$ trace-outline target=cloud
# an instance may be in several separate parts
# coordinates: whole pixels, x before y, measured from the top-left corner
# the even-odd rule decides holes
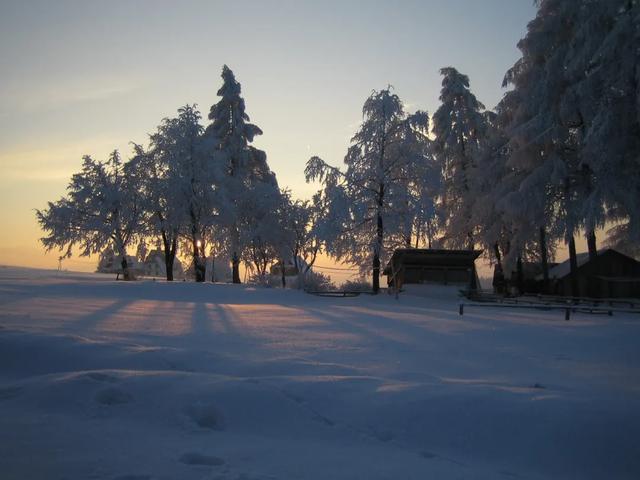
[[[66,78],[40,85],[27,84],[13,85],[0,94],[0,102],[4,107],[6,117],[9,111],[28,113],[41,110],[47,110],[76,105],[82,103],[110,100],[131,94],[143,88],[146,82],[139,78],[113,77],[99,78],[86,78],[82,80],[73,80]]]
[[[101,137],[84,139],[72,144],[49,145],[45,148],[37,149],[26,147],[16,147],[8,150],[0,151],[0,185],[6,182],[13,181],[62,181],[66,184],[71,175],[80,169],[83,155],[90,154],[98,159],[104,159],[114,148],[119,147],[120,139]]]

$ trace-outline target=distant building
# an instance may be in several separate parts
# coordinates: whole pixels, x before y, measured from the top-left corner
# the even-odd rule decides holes
[[[570,264],[568,260],[557,265],[549,270],[550,286],[550,293],[559,295],[601,298],[617,298],[640,297],[640,262],[613,249],[601,249],[594,260],[589,260],[589,253],[582,253],[577,255],[578,268],[576,273],[577,277],[578,291],[574,294],[571,290]],[[543,276],[537,275],[536,280],[541,281]]]
[[[154,249],[149,252],[144,261],[144,275],[155,277],[166,277],[166,268],[164,252],[159,249]],[[174,259],[173,269],[174,277],[178,278],[184,275],[182,264],[178,258]]]
[[[114,273],[119,275],[123,273],[122,267],[121,258],[114,253],[112,249],[108,246],[100,255],[100,257],[96,271],[98,273]],[[127,264],[130,274],[136,276],[144,273],[144,269],[136,257],[126,254]]]
[[[285,276],[295,276],[299,274],[299,267],[303,272],[306,267],[306,262],[300,257],[298,257],[297,262],[297,267],[293,258],[285,260]],[[282,263],[283,262],[279,261],[270,266],[270,275],[274,275],[281,276],[282,272]]]
[[[522,288],[524,293],[543,293],[543,279],[542,264],[539,262],[522,262]],[[513,270],[509,276],[502,279],[502,285],[496,284],[499,277],[499,264],[494,265],[494,278],[493,285],[495,293],[517,292],[519,288],[518,279],[518,270]],[[557,263],[549,262],[548,266],[549,270],[558,265]]]
[[[478,250],[458,250],[405,248],[395,250],[383,272],[387,277],[387,283],[390,288],[395,286],[399,289],[406,284],[426,284],[457,285],[475,289],[479,288],[479,283],[474,260],[483,252]]]

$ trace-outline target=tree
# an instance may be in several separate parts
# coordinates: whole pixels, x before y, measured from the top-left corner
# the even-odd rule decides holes
[[[133,169],[140,180],[141,206],[144,217],[144,234],[160,238],[164,255],[164,260],[167,281],[173,281],[173,267],[177,251],[179,232],[182,227],[183,216],[172,196],[172,188],[168,166],[163,163],[160,156],[154,151],[146,152],[141,145],[134,145],[136,154],[131,161]]]
[[[584,223],[583,211],[586,185],[591,173],[580,160],[580,135],[572,110],[567,108],[571,94],[566,68],[570,42],[578,22],[577,15],[580,10],[575,3],[558,0],[541,0],[536,18],[529,23],[526,37],[517,44],[523,57],[505,74],[504,86],[512,85],[514,89],[506,94],[503,102],[509,106],[509,120],[505,127],[509,140],[510,157],[507,164],[521,179],[516,196],[511,198],[512,216],[528,222],[531,228],[518,228],[515,242],[516,252],[522,252],[527,241],[540,228],[540,240],[548,238],[543,232],[554,238],[564,238],[569,246],[573,277],[575,281],[575,233]],[[573,289],[577,294],[577,285],[574,281]]]
[[[71,257],[73,247],[79,246],[81,257],[97,253],[112,245],[121,262],[125,281],[132,278],[127,261],[126,252],[133,239],[140,231],[141,213],[139,193],[135,175],[131,175],[129,165],[124,165],[117,150],[111,154],[106,162],[96,161],[89,156],[83,157],[82,171],[74,174],[67,188],[68,194],[56,202],[49,202],[46,210],[36,210],[36,217],[46,236],[40,239],[47,251],[57,248],[65,251],[62,257]]]
[[[270,184],[259,182],[250,186],[245,192],[240,202],[236,203],[238,210],[242,215],[236,219],[236,227],[239,233],[239,245],[244,246],[241,250],[244,262],[260,277],[264,277],[270,264],[282,258],[283,253],[286,249],[288,241],[289,232],[281,228],[280,221],[283,202],[279,190],[273,188]]]
[[[322,212],[318,202],[318,195],[314,195],[312,201],[292,200],[290,191],[285,189],[280,192],[280,202],[277,212],[277,227],[278,233],[274,246],[278,255],[282,276],[282,286],[286,285],[284,269],[289,258],[298,273],[298,288],[304,288],[305,278],[315,262],[322,245],[317,229]]]
[[[395,244],[406,245],[408,211],[410,207],[410,182],[408,176],[414,163],[419,156],[414,153],[423,146],[420,142],[423,129],[418,126],[426,124],[426,115],[423,111],[407,116],[400,98],[388,89],[374,91],[363,106],[363,122],[354,136],[344,160],[347,168],[344,172],[328,164],[318,157],[312,157],[307,163],[305,174],[307,181],[317,180],[323,183],[323,190],[318,200],[325,203],[327,215],[325,223],[330,219],[334,229],[325,230],[325,244],[329,253],[338,259],[358,265],[363,272],[372,271],[372,290],[378,293],[381,262],[385,260],[388,246]]]
[[[205,236],[202,231],[204,219],[209,217],[208,211],[213,208],[213,200],[209,185],[214,181],[212,177],[212,165],[204,165],[199,144],[199,137],[201,130],[198,113],[195,106],[187,105],[178,110],[178,118],[165,118],[155,133],[150,136],[150,144],[147,151],[140,145],[134,145],[136,154],[131,161],[131,168],[139,178],[145,216],[146,233],[160,238],[164,254],[167,281],[173,281],[173,266],[177,253],[179,236],[183,234],[190,239],[194,265],[200,266],[195,270],[197,281],[203,281],[204,277],[202,256],[203,248],[196,243]]]
[[[640,102],[636,101],[640,94],[639,52],[637,47],[640,43],[640,3],[636,0],[613,0],[605,2],[583,0],[569,45],[565,70],[569,88],[563,106],[565,113],[579,134],[581,163],[583,167],[585,197],[582,214],[591,256],[595,255],[595,229],[604,225],[607,220],[621,223],[623,227],[615,230],[617,239],[624,244],[640,239],[640,219],[639,214],[640,182],[638,175],[640,144]]]
[[[178,110],[178,117],[164,120],[157,133],[151,139],[152,154],[160,156],[156,159],[167,169],[167,194],[176,214],[176,221],[182,227],[181,236],[186,239],[192,254],[196,282],[205,282],[205,244],[206,232],[213,222],[218,196],[214,186],[217,182],[217,165],[205,154],[202,138],[203,128],[200,123],[200,115],[195,106],[187,105]]]
[[[274,191],[278,190],[275,176],[268,166],[265,152],[249,145],[262,131],[256,125],[249,123],[249,117],[245,111],[245,103],[241,95],[241,86],[230,69],[225,64],[222,73],[223,84],[216,94],[222,98],[211,107],[208,117],[211,123],[204,132],[205,142],[211,149],[210,153],[216,157],[216,162],[222,163],[227,177],[224,182],[225,193],[226,225],[229,234],[233,271],[233,283],[240,283],[239,264],[245,246],[241,244],[241,235],[240,226],[244,217],[248,218],[251,212],[242,209],[243,199],[256,183],[262,183],[271,187]]]
[[[636,0],[614,0],[607,2],[584,0],[569,2],[562,0],[540,0],[536,17],[528,26],[527,36],[517,44],[523,56],[506,74],[504,84],[514,86],[505,96],[504,102],[511,105],[512,113],[507,127],[511,152],[508,166],[522,176],[519,192],[521,201],[512,203],[528,210],[536,204],[535,213],[521,211],[519,216],[539,223],[542,245],[546,230],[554,237],[564,238],[569,246],[573,293],[577,294],[575,234],[581,230],[586,232],[590,256],[596,256],[595,230],[609,220],[637,222],[637,200],[640,190],[637,178],[639,142],[638,103],[628,100],[638,96],[638,31],[639,6]],[[632,234],[633,228],[619,230]],[[518,243],[524,244],[525,232]]]
[[[445,218],[444,231],[446,244],[459,248],[468,248],[473,249],[476,242],[472,210],[476,199],[477,191],[476,184],[478,159],[487,134],[488,127],[486,117],[483,113],[484,105],[478,101],[469,88],[469,78],[452,67],[447,67],[440,70],[443,77],[440,98],[442,104],[435,113],[433,118],[434,148],[436,157],[441,166],[442,178],[442,202]]]
[[[320,231],[320,227],[324,214],[319,195],[315,194],[310,201],[305,201],[297,200],[292,203],[286,218],[288,223],[288,227],[293,233],[293,239],[291,247],[291,254],[297,271],[299,280],[298,285],[304,288],[307,275],[313,266],[322,247],[322,236]]]

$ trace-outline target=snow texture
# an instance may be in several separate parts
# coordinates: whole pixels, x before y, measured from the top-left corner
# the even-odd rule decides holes
[[[599,316],[576,313],[568,323],[560,312],[478,308],[458,317],[456,290],[424,288],[396,299],[388,295],[336,299],[311,296],[298,291],[236,285],[154,281],[116,282],[107,275],[0,268],[0,469],[2,479],[262,479],[542,479],[636,479],[640,473],[640,377],[640,318],[627,314]]]

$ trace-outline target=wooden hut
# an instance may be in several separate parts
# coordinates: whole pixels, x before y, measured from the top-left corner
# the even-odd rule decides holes
[[[383,272],[387,277],[388,286],[399,289],[406,284],[426,284],[457,285],[474,289],[478,288],[479,284],[474,260],[483,252],[478,250],[459,250],[405,248],[395,250]]]
[[[598,255],[593,260],[589,259],[588,253],[582,253],[577,255],[578,268],[576,273],[577,277],[578,292],[571,292],[571,280],[569,260],[561,263],[550,269],[549,274],[551,286],[551,293],[559,295],[601,298],[640,298],[640,262],[615,250],[606,248],[598,251]],[[536,278],[541,281],[541,275]]]

